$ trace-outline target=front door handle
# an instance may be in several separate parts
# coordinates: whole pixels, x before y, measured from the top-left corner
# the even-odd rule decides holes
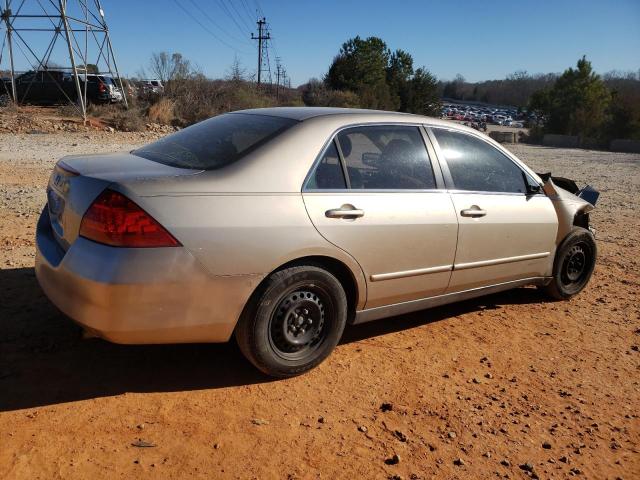
[[[474,205],[469,208],[461,211],[461,216],[465,217],[469,217],[476,218],[486,216],[487,212],[476,205]]]
[[[364,216],[364,210],[358,209],[351,205],[344,205],[339,208],[327,210],[324,215],[329,218],[340,218],[353,219]]]

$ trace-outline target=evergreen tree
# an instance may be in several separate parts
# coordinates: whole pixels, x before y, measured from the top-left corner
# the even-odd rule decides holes
[[[440,116],[441,112],[441,108],[440,99],[437,90],[437,80],[429,71],[424,68],[418,68],[408,83],[405,96],[406,100],[401,107],[401,111],[432,116]]]
[[[370,37],[363,40],[358,36],[344,43],[339,53],[334,59],[325,78],[325,83],[330,89],[353,92],[358,96],[360,105],[365,108],[373,108],[435,115],[439,115],[438,85],[436,79],[424,67],[414,71],[412,56],[408,52],[399,49],[391,53],[384,41],[376,37]]]
[[[369,37],[363,40],[358,36],[343,43],[339,54],[334,59],[325,80],[330,88],[338,90],[349,90],[355,92],[360,97],[362,106],[366,108],[393,109],[395,107],[389,86],[387,82],[387,69],[391,55],[389,50],[384,41],[377,37]]]
[[[596,138],[601,136],[611,98],[611,94],[602,80],[593,70],[590,63],[584,56],[577,63],[576,68],[569,68],[558,78],[552,87],[534,93],[530,99],[529,109],[544,117],[544,132],[551,133],[577,135]]]

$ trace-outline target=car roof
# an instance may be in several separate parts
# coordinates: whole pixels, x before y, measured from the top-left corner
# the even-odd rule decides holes
[[[350,123],[350,117],[359,122],[380,122],[419,123],[449,127],[453,127],[464,130],[468,128],[463,126],[449,121],[431,117],[409,113],[378,110],[347,108],[327,107],[274,107],[270,108],[260,108],[235,111],[230,113],[237,113],[261,115],[281,117],[304,122],[303,121],[321,117],[339,119],[346,123]]]
[[[407,116],[417,117],[418,116],[406,113],[377,110],[349,108],[325,107],[274,107],[270,108],[262,108],[242,110],[233,113],[255,114],[282,117],[300,121],[322,116],[347,115],[370,115],[373,117],[395,115],[405,120]]]

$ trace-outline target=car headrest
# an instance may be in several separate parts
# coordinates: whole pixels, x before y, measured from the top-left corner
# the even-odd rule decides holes
[[[409,141],[402,139],[393,139],[384,147],[381,153],[381,158],[386,158],[390,157],[398,159],[409,159],[414,156],[414,149]]]

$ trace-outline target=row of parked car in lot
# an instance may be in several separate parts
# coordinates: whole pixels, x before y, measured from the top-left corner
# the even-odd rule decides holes
[[[58,105],[77,101],[77,89],[74,78],[71,72],[64,70],[48,70],[30,71],[18,75],[15,79],[16,95],[19,102],[23,103],[43,105]],[[124,100],[123,87],[129,97],[141,94],[161,94],[165,90],[160,80],[145,80],[137,81],[123,80],[122,85],[110,75],[100,74],[82,73],[78,75],[81,92],[86,90],[87,103],[94,104],[119,103]],[[0,97],[10,97],[12,90],[11,79],[3,76],[0,88]]]
[[[520,112],[515,108],[501,108],[476,105],[450,104],[444,103],[442,110],[442,116],[448,119],[474,123],[485,123],[511,127],[522,128],[528,118],[526,113]]]

